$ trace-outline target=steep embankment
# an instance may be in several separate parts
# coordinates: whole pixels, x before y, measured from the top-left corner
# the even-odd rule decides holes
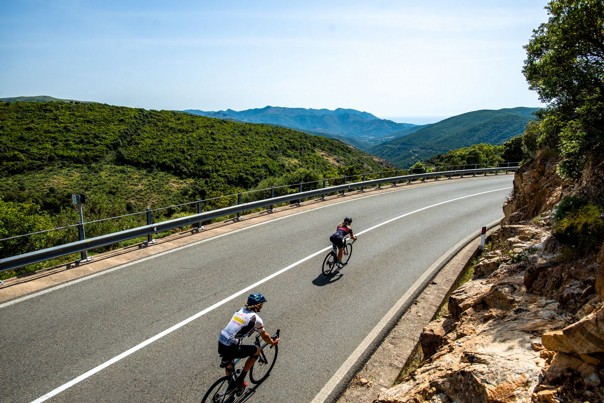
[[[542,153],[515,175],[513,198],[504,206],[505,216],[502,228],[493,235],[485,252],[475,265],[473,279],[455,291],[448,300],[448,314],[426,326],[420,340],[424,360],[419,368],[397,385],[379,396],[376,402],[530,402],[604,401],[604,246],[601,242],[601,234],[595,234],[599,244],[583,253],[576,254],[554,236],[556,207],[567,195],[594,192],[604,179],[604,165],[586,167],[582,181],[576,184],[562,181],[556,173],[556,161]]]

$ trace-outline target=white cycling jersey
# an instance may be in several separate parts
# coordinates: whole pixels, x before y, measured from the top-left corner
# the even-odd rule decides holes
[[[257,313],[250,310],[245,307],[243,307],[234,314],[229,323],[221,332],[219,338],[219,342],[227,346],[239,344],[242,338],[251,334],[253,331],[262,332],[264,329],[263,321]]]

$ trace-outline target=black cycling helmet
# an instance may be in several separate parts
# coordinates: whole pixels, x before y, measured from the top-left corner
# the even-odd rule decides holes
[[[267,301],[265,297],[260,293],[253,293],[248,296],[247,303],[248,306],[252,306],[257,305],[263,303]]]
[[[351,224],[352,222],[352,218],[350,217],[345,217],[344,220],[343,220],[345,224]]]

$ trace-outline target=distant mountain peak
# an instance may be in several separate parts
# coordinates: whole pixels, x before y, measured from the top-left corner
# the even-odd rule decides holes
[[[366,149],[379,143],[385,138],[390,137],[395,133],[399,136],[407,134],[422,126],[400,123],[378,118],[370,113],[346,108],[338,108],[334,110],[324,109],[295,108],[272,106],[266,106],[261,108],[238,111],[229,109],[225,111],[209,112],[197,110],[185,110],[189,113],[250,123],[268,124],[285,127],[313,134],[318,134],[328,137],[336,138],[353,145],[362,150]]]

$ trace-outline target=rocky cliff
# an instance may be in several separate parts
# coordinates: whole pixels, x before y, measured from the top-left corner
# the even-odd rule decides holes
[[[557,160],[543,151],[515,174],[513,195],[504,207],[505,216],[501,228],[493,235],[473,268],[474,274],[471,280],[452,293],[448,301],[448,312],[425,328],[420,339],[423,356],[422,364],[398,385],[380,394],[376,402],[604,402],[604,243],[579,255],[569,253],[552,234],[553,215],[558,204],[565,195],[579,194],[596,199],[604,187],[604,163],[587,165],[580,182],[563,181],[556,172]]]

